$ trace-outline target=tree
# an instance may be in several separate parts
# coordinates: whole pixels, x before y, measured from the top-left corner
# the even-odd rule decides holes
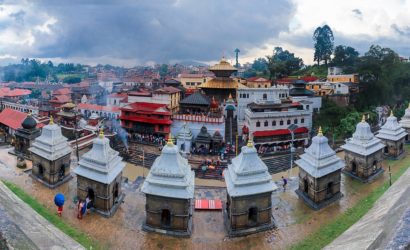
[[[164,78],[168,73],[168,65],[166,64],[162,64],[159,69],[159,75],[162,77],[160,78]]]
[[[266,59],[264,58],[259,58],[255,59],[251,67],[254,71],[259,72],[266,72],[268,68],[268,63]]]
[[[268,69],[270,73],[270,79],[279,78],[290,75],[294,72],[300,70],[303,65],[303,60],[300,58],[294,56],[294,54],[280,47],[275,47],[272,56],[267,56],[267,61]]]
[[[349,46],[339,45],[335,47],[333,56],[332,63],[335,66],[354,66],[357,61],[359,56],[359,52],[358,52],[353,48]]]
[[[330,56],[332,55],[334,43],[334,38],[333,33],[331,29],[328,25],[325,25],[321,27],[317,27],[313,35],[313,39],[315,43],[314,46],[315,51],[314,54],[314,60],[317,61],[318,66],[322,60],[323,62],[324,60],[326,67],[329,60],[330,62]]]

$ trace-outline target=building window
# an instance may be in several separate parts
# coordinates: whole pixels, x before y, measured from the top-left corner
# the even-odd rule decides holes
[[[249,94],[247,94],[247,98],[249,98]]]
[[[283,125],[284,123],[282,119],[280,122],[280,125]]]
[[[291,120],[288,119],[287,121],[287,125],[290,125],[291,124]]]
[[[269,126],[268,125],[268,121],[265,121],[264,124],[265,127]]]
[[[267,94],[265,92],[263,95],[263,100],[267,100]]]
[[[276,126],[276,121],[274,121],[276,120],[272,121],[272,126]]]
[[[308,105],[306,105],[306,109],[309,110],[310,106]]]
[[[256,127],[260,127],[260,121],[257,121],[256,123]]]
[[[164,131],[164,126],[163,125],[159,125],[159,131]]]
[[[294,119],[294,124],[298,124],[298,119]]]
[[[304,118],[302,118],[301,121],[301,123],[304,123]]]

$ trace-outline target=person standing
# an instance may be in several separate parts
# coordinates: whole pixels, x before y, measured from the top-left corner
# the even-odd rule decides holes
[[[288,183],[287,179],[282,176],[281,179],[282,177],[283,184],[283,188],[285,192],[287,184]]]

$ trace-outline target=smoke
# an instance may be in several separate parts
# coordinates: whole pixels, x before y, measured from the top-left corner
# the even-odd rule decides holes
[[[128,151],[129,146],[128,145],[128,134],[126,130],[121,127],[120,123],[117,119],[113,119],[112,121],[112,125],[114,132],[117,132],[117,136],[120,138],[124,145],[127,151]]]

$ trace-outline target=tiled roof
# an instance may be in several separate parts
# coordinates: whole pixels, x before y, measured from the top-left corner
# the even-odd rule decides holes
[[[63,95],[55,95],[57,96],[53,96],[53,98],[48,102],[55,103],[66,103],[71,101],[71,98],[69,96]]]
[[[58,89],[54,91],[53,90],[53,95],[67,95],[71,94],[71,90],[67,88],[61,88],[63,89]]]
[[[170,86],[166,86],[168,87],[164,87],[160,89],[155,90],[155,93],[159,93],[170,94],[181,92],[181,90],[177,88]]]
[[[31,94],[31,92],[30,90],[22,89],[15,89],[11,90],[11,89],[7,87],[3,87],[1,88],[0,89],[0,97],[15,97],[27,95]]]
[[[203,78],[206,77],[202,74],[179,74],[179,78]]]
[[[91,110],[98,111],[116,112],[120,113],[120,108],[116,106],[104,106],[92,104],[84,103],[79,103],[77,107],[79,109]]]
[[[121,108],[120,109],[120,110],[134,112],[144,114],[156,114],[169,115],[171,114],[167,108],[166,104],[153,103],[141,102],[135,102]]]
[[[199,88],[204,88],[223,89],[237,89],[238,87],[238,83],[232,79],[231,78],[223,79],[218,79],[216,78],[199,85]]]
[[[28,114],[15,110],[7,108],[0,113],[0,123],[15,130],[21,127],[22,122],[25,120]],[[40,127],[44,126],[44,124],[38,122],[37,127],[41,128]]]
[[[205,95],[199,92],[196,92],[192,94],[180,101],[180,104],[190,104],[201,105],[205,105],[209,106],[210,105],[210,101],[208,97]]]
[[[250,82],[271,82],[267,79],[262,77],[250,77],[252,78],[248,78],[247,81]]]

